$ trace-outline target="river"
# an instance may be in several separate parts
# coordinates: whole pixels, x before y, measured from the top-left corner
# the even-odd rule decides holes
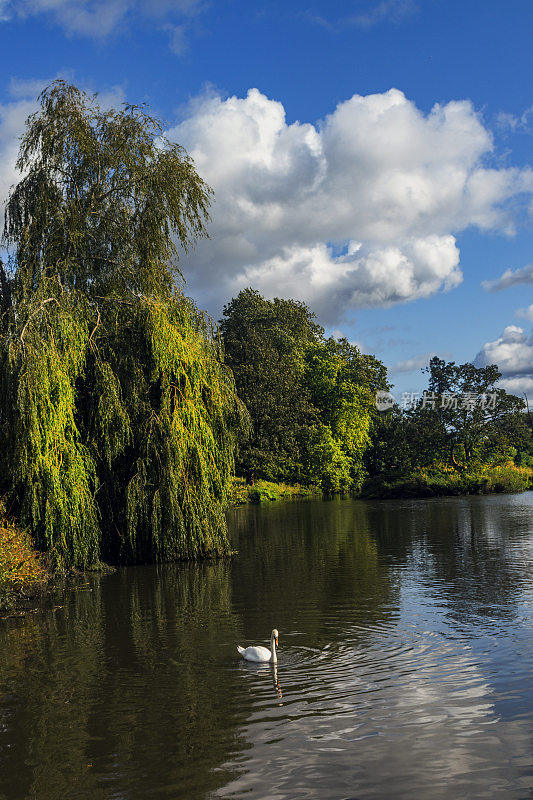
[[[525,800],[533,795],[533,495],[366,502],[346,500],[289,502],[231,510],[228,524],[237,554],[230,562],[129,568],[107,575],[90,575],[50,608],[0,622],[0,799],[5,800],[97,800],[243,798],[278,800],[455,799]],[[268,644],[272,627],[279,628],[279,666],[246,664],[239,659],[235,645]]]

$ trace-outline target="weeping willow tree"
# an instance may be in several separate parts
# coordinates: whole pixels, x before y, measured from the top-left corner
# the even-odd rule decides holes
[[[84,568],[106,558],[117,562],[162,561],[221,553],[227,549],[224,507],[236,440],[247,418],[237,397],[231,372],[224,364],[217,331],[183,294],[178,248],[186,252],[206,231],[210,191],[181,147],[164,139],[160,124],[139,107],[127,106],[120,111],[101,108],[95,99],[62,81],[55,81],[40,95],[41,109],[28,120],[17,165],[24,176],[11,193],[6,207],[4,239],[11,255],[8,267],[0,269],[0,487],[11,496],[22,524],[30,528],[39,547],[48,550],[58,566]]]

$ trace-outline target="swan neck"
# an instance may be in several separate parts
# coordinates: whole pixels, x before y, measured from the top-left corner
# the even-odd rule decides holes
[[[272,653],[271,662],[273,663],[277,663],[277,656],[275,639],[273,636],[271,639],[271,647]]]

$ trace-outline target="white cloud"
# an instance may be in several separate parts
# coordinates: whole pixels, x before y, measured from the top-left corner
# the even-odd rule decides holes
[[[201,175],[216,189],[209,240],[203,240],[184,266],[190,289],[215,315],[220,312],[222,303],[243,287],[252,285],[269,296],[295,297],[307,301],[327,325],[339,324],[350,309],[407,302],[456,287],[462,279],[455,234],[469,226],[502,231],[510,230],[521,193],[533,191],[533,172],[529,169],[494,169],[485,163],[493,150],[492,137],[468,101],[453,102],[424,114],[398,90],[367,96],[355,95],[318,123],[287,123],[283,106],[253,88],[244,98],[205,95],[190,103],[180,123],[167,134],[188,148]],[[42,84],[29,81],[11,83],[12,100],[0,106],[0,198],[5,200],[9,186],[18,178],[14,165],[25,118],[35,107],[35,96]],[[120,101],[116,89],[100,102]],[[159,13],[163,14],[168,4],[162,1]]]
[[[482,286],[488,291],[495,292],[520,284],[533,284],[533,263],[516,270],[507,269],[498,279],[490,281],[483,281]]]
[[[516,311],[516,317],[523,318],[529,321],[533,322],[533,303],[527,308],[521,308]]]
[[[341,17],[333,18],[307,12],[305,16],[312,22],[332,32],[343,31],[349,26],[355,26],[360,28],[367,29],[381,23],[399,23],[413,16],[420,10],[419,5],[412,0],[370,0],[365,3],[354,4],[353,10],[345,3],[345,14]]]
[[[507,326],[501,336],[495,341],[485,343],[483,347],[474,360],[475,367],[484,367],[491,364],[497,364],[502,375],[501,386],[511,392],[518,393],[530,390],[533,386],[533,332],[528,336],[522,328],[514,325]]]
[[[511,394],[519,396],[525,394],[530,396],[533,392],[533,377],[526,376],[517,378],[503,379],[499,381],[499,386]]]
[[[337,319],[344,309],[366,306],[384,306],[428,296],[443,288],[451,288],[461,282],[461,274],[456,267],[460,256],[452,236],[405,240],[402,249],[394,246],[377,248],[359,257],[360,243],[354,243],[352,252],[345,256],[334,258],[325,243],[307,247],[298,245],[283,247],[277,254],[253,267],[247,267],[235,274],[227,288],[234,292],[245,286],[259,287],[268,296],[292,296],[305,301],[327,321]]]
[[[183,38],[183,27],[181,23],[190,19],[202,10],[204,4],[202,0],[6,0],[0,6],[0,21],[9,21],[12,17],[44,16],[64,29],[65,33],[98,38],[105,38],[114,31],[121,28],[132,18],[150,19],[154,24],[160,23],[166,28],[165,21],[179,22]],[[177,48],[174,27],[171,26],[172,40],[171,45],[174,52],[182,52],[184,47]]]
[[[438,356],[441,358],[451,358],[451,354],[447,353],[442,353],[430,352],[417,355],[408,359],[402,360],[389,368],[389,372],[394,373],[407,373],[417,371],[428,366],[430,361],[434,356]]]
[[[310,303],[328,324],[341,320],[347,309],[406,302],[458,286],[462,278],[454,235],[469,226],[511,233],[521,194],[533,192],[532,169],[495,169],[486,163],[493,149],[492,136],[468,101],[452,102],[424,114],[398,90],[367,96],[354,95],[317,124],[286,121],[284,106],[252,88],[244,98],[209,95],[192,102],[182,122],[169,132],[169,136],[187,147],[203,177],[216,189],[209,240],[201,243],[185,267],[190,287],[217,314],[221,299],[250,284],[271,296],[275,294],[300,298]]]
[[[519,131],[531,132],[531,124],[533,120],[533,106],[529,106],[518,116],[508,112],[499,112],[496,117],[496,123],[499,129],[504,132],[509,132],[513,133]]]
[[[347,18],[346,22],[354,24],[364,28],[371,27],[381,22],[398,22],[413,15],[418,11],[418,7],[413,0],[380,0],[380,2],[373,2],[366,11],[357,13],[352,16]]]
[[[171,34],[170,43],[170,48],[173,53],[180,56],[186,52],[188,48],[188,44],[186,35],[187,31],[185,25],[170,25],[168,28]]]

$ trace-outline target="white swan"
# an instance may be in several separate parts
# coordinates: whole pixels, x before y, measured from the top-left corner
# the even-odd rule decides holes
[[[273,629],[271,635],[271,651],[265,647],[259,646],[252,646],[244,648],[238,645],[236,646],[238,651],[244,659],[255,662],[268,662],[277,663],[277,659],[276,646],[278,646],[278,633],[277,629]]]

